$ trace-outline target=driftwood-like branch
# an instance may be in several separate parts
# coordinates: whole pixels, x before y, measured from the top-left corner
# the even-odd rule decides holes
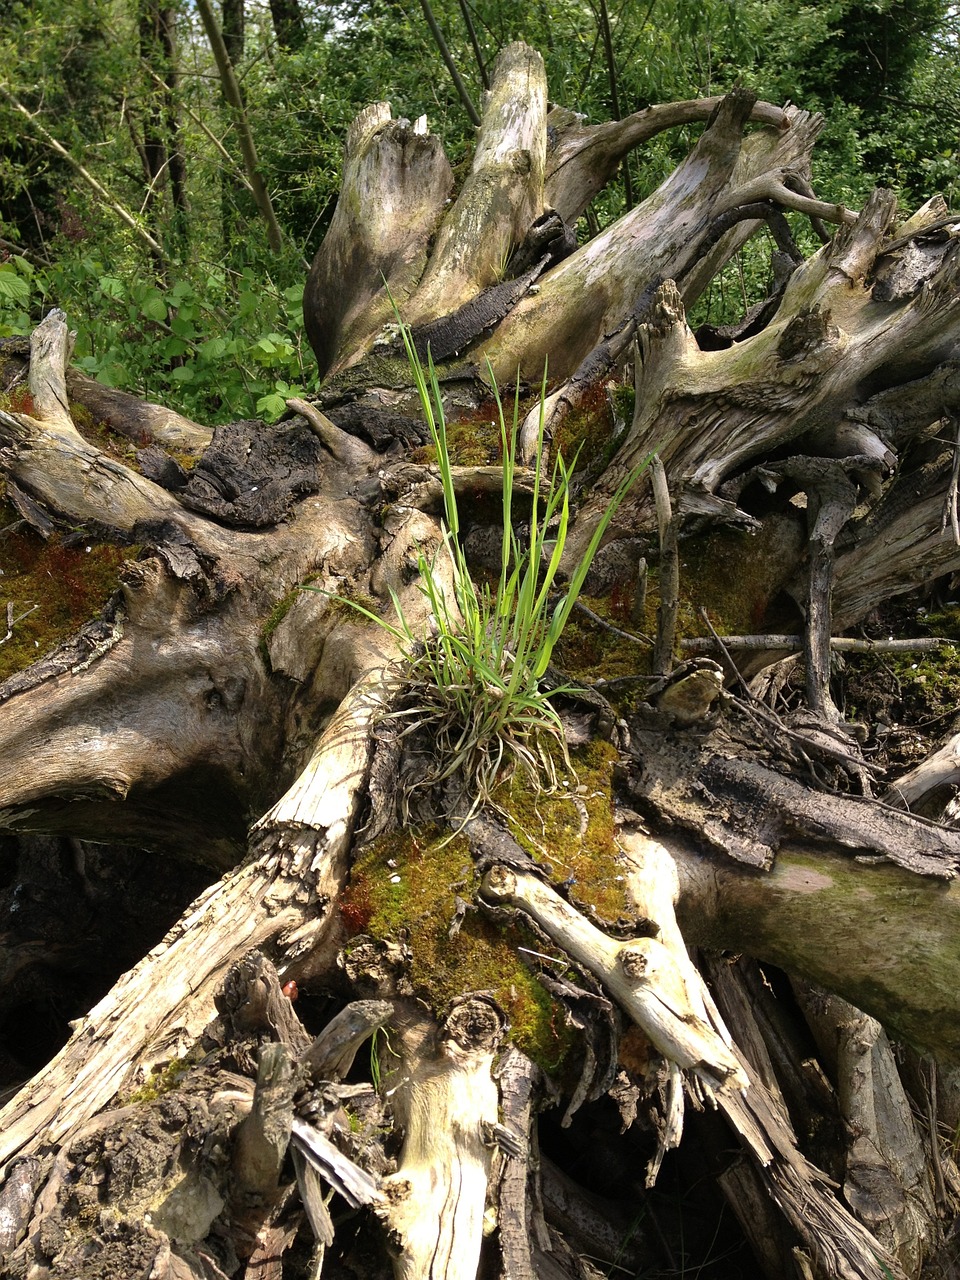
[[[547,162],[546,203],[558,211],[566,222],[573,224],[597,193],[608,183],[628,152],[661,132],[686,124],[709,120],[720,105],[721,97],[711,97],[696,100],[651,106],[624,118],[590,126],[583,125],[582,118],[564,108],[554,106],[548,117],[552,140]],[[767,102],[755,102],[749,119],[769,125],[779,131],[791,128],[790,112]]]
[[[827,1275],[847,1275],[869,1280],[905,1276],[893,1259],[835,1197],[829,1180],[802,1156],[782,1098],[763,1084],[756,1071],[748,1067],[736,1047],[729,1050],[737,1056],[741,1078],[749,1078],[749,1088],[719,1090],[715,1103],[731,1125],[752,1161],[760,1184]],[[664,946],[669,948],[685,978],[685,987],[704,1016],[729,1043],[729,1034],[701,978],[687,957],[684,940],[673,913],[680,886],[676,865],[666,847],[642,833],[624,829],[621,844],[633,869],[629,879],[630,893],[639,912],[650,913],[661,926]]]
[[[314,406],[300,398],[291,398],[286,401],[287,408],[302,415],[310,428],[334,457],[343,464],[360,470],[371,466],[376,456],[373,450],[361,440],[340,428]]]
[[[5,446],[5,471],[51,512],[63,514],[75,522],[90,522],[94,527],[108,526],[131,536],[137,521],[176,519],[200,530],[171,494],[89,444],[76,429],[70,416],[65,374],[70,338],[64,313],[54,308],[37,328],[31,340],[30,384],[38,417],[0,410],[0,446]]]
[[[543,211],[543,189],[546,154],[546,77],[541,56],[524,44],[511,44],[501,51],[493,71],[471,169],[453,207],[444,220],[427,269],[404,315],[413,326],[458,310],[470,298],[495,281],[500,263],[504,264]]]
[[[820,123],[802,113],[793,113],[791,129],[772,138],[755,135],[744,141],[741,133],[756,100],[745,91],[736,91],[724,99],[693,152],[654,194],[541,278],[537,292],[523,299],[478,354],[491,360],[496,378],[504,382],[514,378],[518,367],[529,381],[540,379],[547,359],[551,378],[568,379],[601,341],[619,330],[633,312],[638,298],[653,281],[681,278],[697,260],[702,242],[708,237],[719,202],[737,188],[741,154],[762,156],[763,167],[777,170],[803,162],[814,142]],[[685,202],[684,217],[675,217],[676,201]],[[648,454],[658,447],[655,441],[645,450]]]
[[[728,476],[743,476],[749,464],[811,431],[825,452],[838,453],[837,441],[821,439],[825,423],[840,422],[853,409],[865,377],[881,365],[892,374],[906,348],[932,362],[953,349],[960,320],[955,285],[960,259],[957,241],[950,242],[934,265],[890,299],[880,301],[870,286],[870,272],[883,258],[883,241],[893,225],[897,204],[890,193],[875,192],[854,226],[844,226],[832,242],[792,274],[775,319],[758,333],[723,351],[701,351],[686,323],[683,300],[669,280],[657,290],[638,333],[642,357],[635,416],[627,438],[579,514],[565,551],[571,562],[581,554],[589,533],[626,470],[656,449],[682,502],[685,492],[737,500],[743,481],[723,487]],[[875,574],[914,582],[927,576],[922,555],[930,556],[930,573],[960,561],[958,547],[938,533],[945,482],[936,494],[935,511],[928,524],[916,515],[916,484],[913,477],[900,507],[893,499],[860,521],[852,550],[838,549],[834,573],[835,619],[843,626],[871,606],[863,597],[883,598],[874,587]],[[648,486],[639,485],[617,515],[617,525],[636,534],[638,524],[651,530],[655,520]],[[903,532],[888,527],[879,539],[881,519],[901,521]],[[864,458],[854,469],[856,474],[876,468]],[[908,530],[917,550],[899,545]],[[893,455],[879,443],[879,464]],[[891,304],[898,308],[895,323],[888,318]],[[860,598],[852,608],[848,597],[856,591]],[[921,482],[921,500],[927,505],[926,487]]]
[[[714,652],[722,648],[734,650],[788,650],[799,651],[803,646],[803,637],[795,634],[757,634],[757,635],[689,637],[680,640],[681,649],[695,653]],[[830,651],[858,653],[882,652],[891,653],[929,652],[957,642],[945,637],[928,637],[875,639],[835,636],[831,636],[829,640]]]
[[[329,1022],[321,1033],[300,1056],[299,1061],[315,1080],[342,1079],[347,1075],[361,1046],[393,1016],[394,1008],[390,1001],[362,1000],[352,1002]]]
[[[4,1164],[21,1151],[26,1155],[41,1143],[62,1143],[118,1091],[134,1063],[141,1071],[190,1044],[210,1018],[214,996],[228,967],[251,948],[278,941],[291,957],[316,945],[333,923],[324,905],[334,900],[347,872],[347,854],[364,785],[372,715],[377,704],[369,684],[360,684],[328,727],[302,776],[262,821],[261,856],[224,879],[197,900],[160,947],[120,979],[108,995],[83,1019],[68,1044],[1,1113],[0,1161]],[[305,899],[316,904],[305,923]]]
[[[201,453],[213,439],[213,431],[168,408],[142,400],[138,397],[114,388],[110,388],[72,368],[66,370],[66,385],[70,400],[84,407],[95,419],[140,445],[145,437],[159,445],[178,452]]]
[[[954,799],[960,786],[960,734],[954,734],[938,749],[891,784],[884,795],[888,803],[934,819],[940,819],[947,804]]]
[[[847,1140],[843,1185],[843,1197],[857,1216],[901,1262],[908,1274],[916,1274],[934,1240],[937,1213],[923,1143],[917,1129],[913,1107],[903,1087],[892,1045],[880,1024],[843,1000],[799,981],[794,990],[820,1049],[820,1058],[837,1084],[837,1098]]]
[[[397,1280],[418,1280],[431,1274],[446,1280],[475,1280],[483,1232],[483,1219],[493,1154],[487,1135],[498,1123],[498,1092],[490,1070],[504,1031],[503,1016],[489,1000],[471,996],[456,1005],[439,1028],[426,1014],[409,1011],[399,1033],[400,1060],[384,1081],[405,1138],[397,1172],[383,1181],[386,1202],[378,1212],[400,1248],[394,1264]]]
[[[426,120],[392,122],[389,103],[377,103],[363,110],[352,123],[347,135],[340,197],[329,229],[308,273],[304,297],[305,329],[323,375],[357,358],[367,342],[392,314],[391,295],[401,307],[423,272],[428,243],[436,228],[454,180],[439,139],[427,132]]]
[[[709,1092],[734,1090],[747,1087],[740,1063],[719,1034],[696,1011],[674,953],[660,938],[643,937],[623,942],[607,937],[539,878],[500,866],[492,868],[483,879],[483,895],[492,903],[516,907],[529,915],[571,957],[593,973],[666,1059],[692,1074]]]

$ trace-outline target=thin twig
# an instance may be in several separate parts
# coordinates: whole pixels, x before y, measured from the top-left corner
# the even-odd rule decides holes
[[[631,642],[649,647],[654,645],[654,640],[643,633],[637,635],[619,628],[602,617],[585,605],[582,601],[578,600],[575,605],[576,609],[586,615],[593,621],[604,629]]]
[[[477,63],[482,85],[485,90],[490,88],[490,82],[468,4],[465,0],[459,0],[460,7]]]
[[[6,643],[13,636],[13,628],[22,620],[39,607],[39,604],[34,604],[18,616],[14,617],[14,609],[12,601],[8,601],[6,609],[7,617],[6,621],[7,629],[6,635],[0,639],[0,644]]]
[[[473,124],[479,128],[481,124],[481,117],[457,68],[451,53],[434,15],[428,0],[420,0],[424,16],[451,77],[463,105]]]
[[[801,650],[803,642],[802,636],[794,634],[763,634],[720,637],[714,634],[708,637],[689,637],[681,640],[681,649],[695,653],[708,651],[719,648],[725,650]],[[829,637],[831,651],[864,653],[877,652],[912,652],[934,650],[943,645],[949,645],[958,643],[946,637],[924,637],[874,640],[861,638],[841,637]]]

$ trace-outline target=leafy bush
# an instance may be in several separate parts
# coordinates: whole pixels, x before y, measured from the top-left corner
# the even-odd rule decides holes
[[[316,367],[303,333],[303,275],[299,259],[275,279],[260,265],[230,271],[218,265],[183,273],[170,287],[161,288],[157,281],[108,269],[100,256],[81,245],[72,252],[65,251],[51,267],[33,266],[25,256],[10,254],[0,265],[0,337],[28,333],[50,306],[61,306],[78,332],[73,362],[99,381],[163,402],[207,423],[257,415],[273,421],[284,411],[286,397],[308,393],[316,385]]]

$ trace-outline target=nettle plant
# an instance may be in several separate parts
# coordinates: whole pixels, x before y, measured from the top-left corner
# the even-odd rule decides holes
[[[520,768],[535,793],[557,787],[555,760],[558,755],[572,774],[562,722],[550,698],[573,690],[567,685],[546,690],[540,686],[608,525],[626,495],[647,466],[647,459],[629,473],[609,502],[585,552],[568,579],[561,582],[560,567],[571,517],[571,489],[574,467],[557,454],[551,467],[544,460],[544,416],[546,369],[540,396],[540,413],[528,536],[521,541],[513,526],[520,413],[519,381],[515,389],[510,423],[490,370],[503,453],[502,530],[499,576],[495,584],[473,581],[465,555],[439,379],[429,353],[426,370],[415,349],[409,328],[401,323],[400,333],[435,450],[442,484],[444,512],[439,549],[431,557],[421,550],[418,556],[419,589],[429,602],[432,624],[428,633],[416,635],[395,592],[390,592],[398,621],[394,624],[354,601],[344,600],[387,631],[400,643],[400,699],[390,717],[404,721],[404,735],[428,735],[430,746],[413,789],[431,791],[452,782],[457,814],[469,817],[490,800],[493,789]]]

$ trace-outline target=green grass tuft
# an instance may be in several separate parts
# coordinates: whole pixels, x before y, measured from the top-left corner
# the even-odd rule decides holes
[[[569,767],[561,721],[541,684],[611,518],[647,464],[632,469],[611,500],[569,582],[560,583],[559,572],[571,517],[570,497],[573,468],[558,454],[549,472],[543,463],[546,370],[540,398],[540,416],[529,540],[522,546],[512,526],[520,413],[519,382],[509,419],[498,392],[494,390],[503,460],[502,539],[499,576],[495,586],[473,582],[460,538],[460,520],[440,384],[430,355],[426,370],[416,353],[409,328],[400,324],[407,357],[433,443],[443,488],[444,516],[441,545],[432,559],[422,552],[418,555],[419,588],[429,602],[433,623],[432,634],[415,635],[395,593],[391,593],[398,620],[396,626],[355,601],[353,607],[385,628],[401,643],[405,694],[395,715],[405,720],[404,733],[430,732],[433,762],[414,785],[427,791],[450,781],[456,782],[471,814],[487,802],[499,782],[519,771],[535,793],[556,786],[555,748]],[[445,588],[440,558],[445,559],[453,584],[452,599]]]

